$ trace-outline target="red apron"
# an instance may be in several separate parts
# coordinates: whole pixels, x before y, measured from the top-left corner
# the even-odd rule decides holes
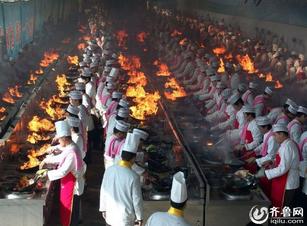
[[[249,144],[249,143],[253,142],[253,139],[251,131],[248,130],[248,127],[249,123],[245,123],[244,127],[243,128],[242,132],[240,136],[241,138],[241,142],[245,144]],[[247,151],[244,147],[243,153],[242,160],[246,160],[253,157],[256,157],[256,155],[254,151]],[[256,163],[247,163],[243,166],[252,173],[256,173],[257,169],[257,167]]]
[[[262,189],[268,198],[271,200],[271,185],[271,181],[266,178],[267,177],[264,177],[260,178],[259,182]],[[263,144],[261,152],[260,152],[262,157],[265,157],[267,155],[268,147],[268,142],[271,136],[272,137],[274,132],[270,131],[263,143]]]

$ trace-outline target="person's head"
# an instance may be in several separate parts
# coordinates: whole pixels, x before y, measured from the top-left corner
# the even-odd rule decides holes
[[[56,133],[56,137],[58,138],[60,146],[63,147],[64,147],[71,143],[71,132],[70,127],[67,121],[58,121],[55,123]]]
[[[182,203],[179,203],[173,202],[171,199],[170,202],[171,207],[181,210],[185,210],[184,209],[186,206],[187,201],[186,201]]]
[[[120,131],[119,129],[115,128],[113,130],[113,134],[117,136],[119,139],[123,139],[126,135],[126,132]]]
[[[233,105],[234,109],[237,111],[238,111],[243,107],[244,103],[242,99],[240,97]]]
[[[295,118],[297,114],[298,107],[291,105],[290,105],[285,112],[285,113],[291,120]]]
[[[77,134],[79,133],[79,127],[71,127],[71,132]]]
[[[121,156],[122,160],[127,161],[132,163],[134,162],[136,157],[136,153],[134,153],[123,150],[121,154]]]
[[[78,106],[82,104],[82,93],[78,91],[71,91],[69,94],[70,100],[70,104],[74,106]]]
[[[113,130],[113,134],[117,136],[118,138],[123,139],[126,135],[130,127],[130,124],[121,120],[116,120],[115,126]]]
[[[276,140],[276,142],[280,144],[284,142],[285,140],[289,138],[288,130],[286,125],[282,124],[275,124],[272,129],[273,133],[274,131],[274,136]]]
[[[246,121],[250,122],[250,121],[254,120],[256,116],[255,113],[255,108],[251,106],[247,105],[246,104],[243,108],[244,118],[245,116]]]
[[[70,144],[71,144],[72,141],[71,136],[63,136],[65,137],[60,137],[58,140],[61,147],[65,147]]]
[[[264,91],[264,97],[267,99],[271,98],[272,94],[273,94],[273,90],[269,87],[266,87]]]
[[[256,122],[259,128],[262,133],[263,134],[264,134],[271,130],[272,128],[271,122],[270,118],[269,118],[266,116],[260,116],[262,117],[257,117],[256,120]]]
[[[296,119],[303,124],[306,122],[307,118],[307,108],[300,106],[299,107],[297,111]]]

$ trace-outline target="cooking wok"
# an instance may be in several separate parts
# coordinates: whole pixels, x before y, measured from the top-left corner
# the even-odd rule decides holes
[[[222,179],[225,181],[225,185],[224,187],[229,189],[236,190],[248,189],[248,190],[255,187],[257,183],[255,177],[253,176],[248,176],[244,178],[239,177],[233,174],[232,176],[228,175],[227,175]]]

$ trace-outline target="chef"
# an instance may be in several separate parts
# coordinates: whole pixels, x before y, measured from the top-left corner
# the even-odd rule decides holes
[[[173,176],[172,187],[171,191],[170,204],[171,206],[167,212],[158,212],[151,215],[147,221],[146,225],[144,226],[188,226],[191,224],[188,224],[184,218],[184,209],[186,205],[187,199],[187,189],[185,180],[183,172],[178,172]]]
[[[299,145],[300,157],[300,182],[302,190],[301,193],[300,197],[298,197],[299,199],[299,203],[298,201],[299,206],[303,206],[304,203],[306,206],[307,196],[307,131],[305,131],[301,136]],[[301,204],[303,205],[300,205]]]
[[[56,135],[59,141],[59,145],[51,148],[54,149],[58,149],[62,152],[56,156],[50,155],[48,156],[41,162],[40,167],[41,168],[46,164],[57,164],[57,169],[48,171],[44,169],[37,173],[43,176],[47,176],[49,180],[53,181],[60,179],[61,186],[60,187],[60,221],[62,226],[74,226],[78,225],[79,215],[80,197],[83,193],[84,187],[84,175],[86,170],[86,166],[82,159],[80,152],[76,144],[72,141],[71,136],[71,129],[66,121],[59,121],[55,123],[56,131]]]
[[[265,115],[267,114],[269,110],[267,104],[267,102],[271,97],[273,93],[273,91],[270,87],[266,87],[264,91],[264,94],[258,95],[255,98],[253,102],[253,106],[255,109],[256,117]]]
[[[258,86],[255,82],[250,82],[247,90],[242,96],[243,97],[241,97],[244,103],[245,104],[249,104],[247,105],[253,106],[254,98],[254,96],[256,89]]]
[[[140,181],[139,177],[131,168],[135,160],[139,139],[132,134],[132,135],[126,138],[121,156],[122,160],[118,163],[108,168],[105,172],[102,182],[100,192],[100,203],[99,210],[106,221],[107,224],[113,226],[133,226],[137,223],[136,225],[141,226],[143,221],[143,202]]]
[[[71,128],[71,136],[72,140],[78,147],[80,151],[83,160],[86,155],[86,145],[81,134],[80,127],[80,122],[81,122],[79,118],[73,117],[67,117],[67,122]]]
[[[266,115],[272,120],[270,121],[274,124],[278,124],[282,123],[287,124],[289,123],[288,116],[287,117],[285,113],[290,105],[293,105],[289,103],[294,101],[288,98],[282,107],[278,107],[272,108],[268,114]],[[286,121],[284,123],[282,120],[279,122],[275,123],[280,116],[280,118],[284,117]]]
[[[128,131],[130,127],[130,124],[120,120],[117,120],[114,127],[113,134],[109,137],[107,139],[105,143],[104,157],[105,169],[106,169],[113,165],[115,157],[119,154],[122,147],[125,141],[125,138]]]
[[[257,125],[255,118],[255,108],[251,106],[247,105],[243,106],[243,111],[246,123],[245,123],[241,132],[240,135],[241,143],[235,146],[235,151],[239,151],[239,154],[243,154],[244,155],[240,157],[244,160],[246,160],[257,155],[255,154],[254,150],[257,146],[261,144],[263,138],[261,133]],[[250,170],[250,171],[255,173],[255,172],[257,168],[255,164],[253,163],[247,163],[244,167]]]
[[[111,114],[107,122],[105,130],[105,134],[106,140],[113,132],[113,130],[115,126],[116,121],[120,120],[125,121],[127,121],[129,117],[129,109],[121,107],[119,109]]]
[[[298,144],[299,144],[301,135],[303,131],[303,127],[304,123],[307,119],[307,108],[303,107],[304,106],[299,106],[297,110],[297,112],[296,116],[288,125],[288,129],[290,138]]]
[[[260,169],[255,176],[258,178],[265,177],[269,180],[271,180],[271,187],[272,185],[271,196],[272,206],[282,208],[283,206],[294,207],[294,198],[299,187],[299,152],[296,144],[289,137],[287,126],[282,124],[277,124],[273,126],[274,136],[276,140],[280,145],[279,149],[277,153],[273,168],[265,170],[264,167]]]
[[[108,119],[110,115],[114,112],[115,112],[119,102],[122,97],[122,93],[118,91],[114,91],[112,94],[112,100],[106,111],[105,115],[106,119]]]
[[[276,119],[274,124],[287,124],[293,119],[294,119],[297,113],[298,106],[296,104],[292,105],[292,104],[288,106],[283,112],[278,115]]]
[[[75,83],[75,90],[76,90],[82,93],[82,105],[84,105],[88,111],[89,113],[93,107],[93,105],[91,99],[85,91],[86,86],[85,83],[77,82],[79,83]]]
[[[91,102],[91,106],[95,106],[95,102],[96,90],[95,84],[91,81],[92,73],[91,69],[89,68],[83,68],[83,70],[81,74],[81,78],[82,80],[85,84],[85,92],[90,98]]]
[[[204,100],[208,100],[213,98],[214,94],[216,91],[216,86],[218,81],[220,81],[220,77],[218,75],[214,75],[210,77],[210,79],[211,83],[209,88],[206,93],[199,96],[199,100],[203,101]]]

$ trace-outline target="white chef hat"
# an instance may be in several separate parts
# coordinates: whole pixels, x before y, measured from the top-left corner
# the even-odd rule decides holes
[[[302,106],[299,106],[297,112],[303,113],[303,114],[307,115],[307,108]]]
[[[298,107],[291,105],[289,105],[288,110],[289,112],[295,115],[297,114]]]
[[[112,68],[110,72],[109,76],[113,77],[117,77],[119,74],[119,69],[117,68]]]
[[[78,118],[69,116],[68,118],[67,116],[67,121],[70,127],[79,127],[80,125],[80,119]]]
[[[247,90],[247,85],[244,83],[239,83],[238,88],[239,91],[243,93],[244,92]]]
[[[133,135],[134,133],[136,137],[137,135],[140,139],[145,140],[148,138],[149,134],[143,130],[135,128],[134,130],[133,128]]]
[[[112,94],[112,98],[120,99],[122,97],[122,93],[118,91],[114,91]]]
[[[138,149],[139,141],[139,139],[132,133],[127,133],[127,134],[124,145],[123,144],[123,148],[122,150],[127,152],[134,153],[136,154]]]
[[[286,124],[282,123],[277,124],[273,125],[272,130],[274,132],[284,132],[288,133],[288,129]]]
[[[296,108],[298,108],[298,106],[294,101],[289,98],[288,98],[285,103],[285,104],[290,106],[291,105],[295,107]]]
[[[173,177],[171,192],[171,201],[175,202],[176,203],[184,203],[187,199],[187,189],[185,180],[183,172],[177,172]]]
[[[255,113],[255,108],[252,106],[248,105],[244,105],[243,108],[243,112],[246,113]]]
[[[59,121],[55,122],[56,133],[56,137],[59,138],[67,136],[71,136],[71,132],[70,127],[66,121]]]
[[[235,92],[228,100],[228,102],[232,105],[236,103],[240,98],[240,97],[239,93]]]
[[[118,116],[122,118],[128,118],[129,116],[129,109],[125,108],[120,108],[117,113],[117,117]]]
[[[79,108],[70,104],[69,104],[66,110],[67,112],[73,115],[78,116],[79,112]]]
[[[130,126],[130,124],[121,120],[116,120],[115,127],[116,129],[122,132],[127,132],[129,130]]]
[[[79,91],[74,91],[76,90],[72,91],[69,93],[69,96],[71,99],[78,100],[82,99],[82,93]]]
[[[119,107],[120,106],[124,108],[128,108],[129,106],[129,102],[128,101],[124,99],[120,99],[119,103]]]
[[[254,82],[249,82],[249,88],[252,89],[256,89],[258,85]]]
[[[271,123],[271,121],[269,117],[265,116],[261,116],[256,118],[256,122],[258,126],[263,126],[270,125]]]
[[[75,88],[77,91],[81,91],[85,90],[85,83],[81,82],[77,82],[76,84],[75,82]]]
[[[264,91],[266,94],[271,95],[273,94],[273,92],[272,88],[268,87],[266,87]]]

